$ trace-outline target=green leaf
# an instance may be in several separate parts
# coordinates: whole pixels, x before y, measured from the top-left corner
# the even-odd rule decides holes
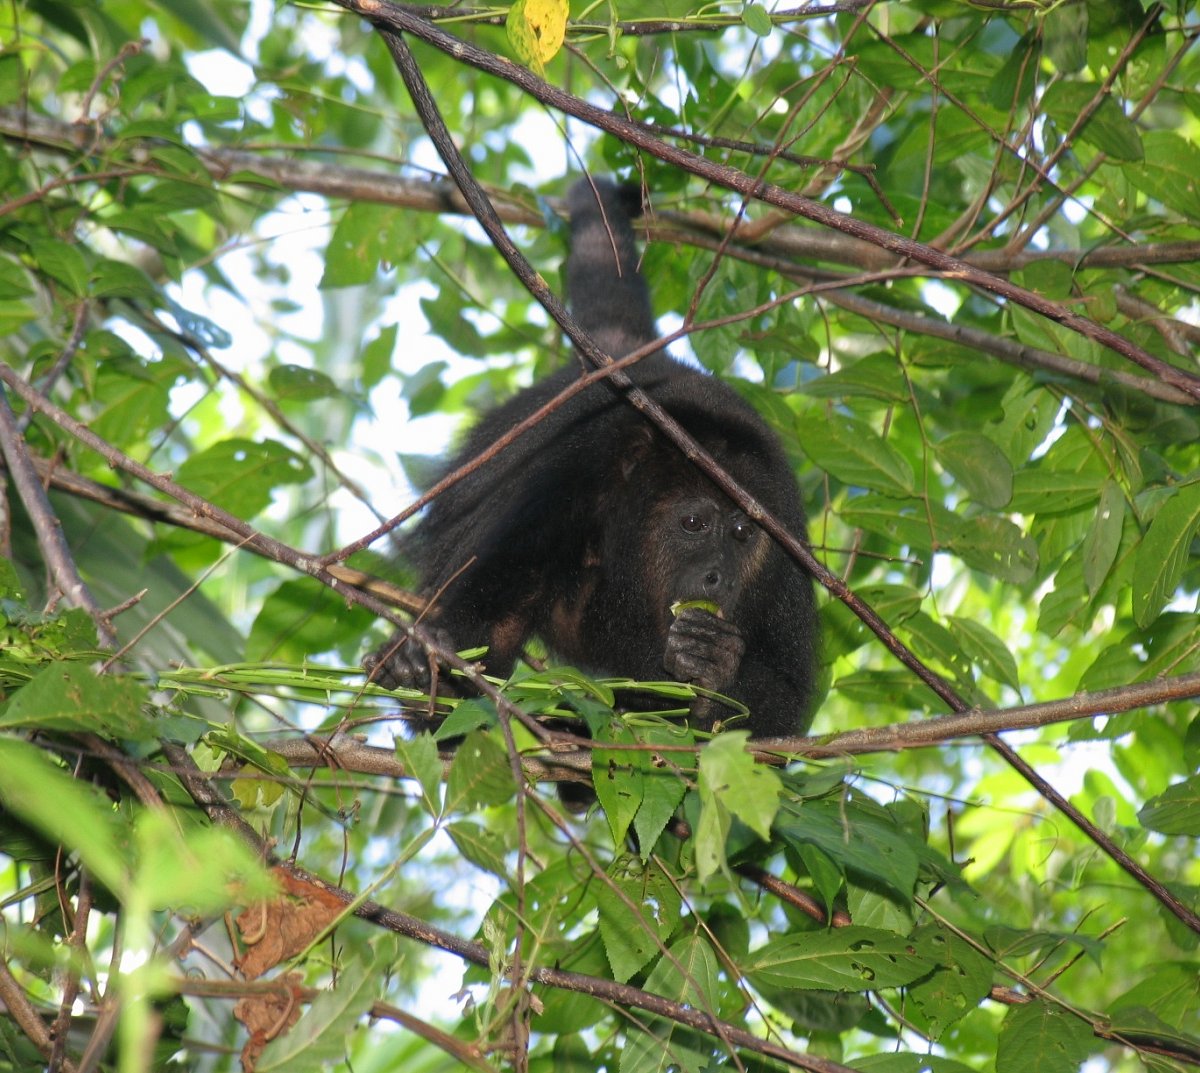
[[[343,639],[343,657],[356,660],[361,647],[360,638],[369,631],[375,620],[374,616],[357,605],[348,605],[346,599],[328,587],[309,577],[298,577],[283,582],[266,594],[251,627],[245,650],[245,659],[253,661],[288,661],[302,663],[315,653],[327,651],[335,639]]]
[[[1088,1024],[1080,1018],[1046,1002],[1037,1000],[1009,1008],[1000,1029],[997,1044],[996,1073],[1074,1073],[1094,1050],[1099,1050],[1102,1044],[1094,1038]]]
[[[46,836],[50,841],[78,854],[84,863],[109,890],[119,894],[125,887],[127,840],[109,800],[98,788],[71,778],[36,747],[0,734],[0,805]]]
[[[1055,468],[1050,464],[1034,468],[1022,469],[1015,474],[1012,499],[1009,505],[1011,510],[1022,514],[1045,513],[1055,514],[1071,512],[1095,503],[1106,474],[1102,467],[1097,465],[1088,469],[1074,470]]]
[[[798,854],[817,892],[820,896],[827,912],[833,910],[835,898],[845,885],[845,875],[842,867],[816,846],[811,844],[800,844],[793,847]]]
[[[715,616],[720,617],[722,613],[721,609],[717,603],[710,600],[698,599],[696,600],[679,600],[670,604],[669,611],[673,617],[677,617],[685,610],[696,608],[706,611]]]
[[[716,1008],[721,1000],[720,982],[721,964],[711,944],[702,931],[691,931],[672,943],[668,949],[670,956],[662,958],[647,977],[645,988],[652,993],[700,1008]]]
[[[244,519],[252,517],[270,504],[273,490],[280,485],[306,482],[313,476],[312,468],[304,458],[281,443],[271,440],[256,441],[232,437],[189,457],[177,470],[177,480],[189,489]]]
[[[403,216],[393,208],[364,201],[355,201],[349,206],[336,226],[329,242],[321,288],[326,289],[365,284],[374,279],[382,262],[395,255],[394,250],[405,248],[395,231],[404,227]]]
[[[0,714],[0,727],[91,732],[106,736],[144,740],[155,738],[155,727],[141,709],[148,699],[146,688],[135,680],[115,675],[99,675],[81,663],[56,662],[48,665],[34,676],[16,695]]]
[[[1123,176],[1131,185],[1155,198],[1187,220],[1200,218],[1200,186],[1195,178],[1200,172],[1200,149],[1192,142],[1169,130],[1147,131],[1142,137],[1145,153],[1144,161],[1122,167]]]
[[[1162,793],[1148,800],[1138,812],[1138,818],[1144,827],[1168,835],[1200,836],[1200,776],[1192,776],[1170,787]]]
[[[154,283],[142,269],[130,264],[108,258],[103,258],[98,260],[93,271],[91,290],[92,295],[97,298],[133,298],[152,303],[156,303],[159,292]]]
[[[818,467],[830,473],[846,484],[895,496],[908,496],[914,493],[914,479],[911,467],[905,458],[867,424],[834,410],[818,419],[815,415],[797,423],[797,432],[802,448]]]
[[[268,1044],[255,1063],[256,1073],[304,1073],[326,1069],[329,1064],[344,1062],[348,1039],[355,1031],[377,997],[379,968],[369,946],[358,947],[359,956],[341,961],[335,986],[321,991],[297,1022]]]
[[[1089,13],[1087,4],[1066,4],[1054,6],[1047,10],[1043,31],[1044,49],[1057,70],[1066,74],[1072,74],[1082,69],[1087,59]]]
[[[505,862],[506,846],[502,837],[496,832],[472,822],[456,822],[448,825],[445,829],[459,851],[465,859],[479,868],[494,875],[507,882],[509,878],[509,870]]]
[[[794,803],[789,801],[782,808],[774,826],[775,833],[791,846],[814,845],[842,868],[879,883],[906,900],[911,899],[918,872],[919,859],[904,833],[877,807],[851,799],[848,803],[838,796]]]
[[[443,288],[436,296],[420,299],[420,309],[429,324],[430,331],[446,342],[451,349],[461,356],[485,357],[493,352],[494,346],[480,331],[473,321],[463,315],[463,296],[452,288]],[[405,397],[412,397],[415,393],[414,389],[427,374],[424,367],[406,378]],[[446,367],[441,363],[432,363],[434,379]]]
[[[1037,543],[1006,518],[989,515],[982,515],[968,519],[961,519],[958,525],[947,533],[947,547],[969,566],[1000,579],[1018,585],[1025,584],[1035,575],[1038,562]]]
[[[361,379],[364,387],[369,389],[377,385],[391,370],[391,360],[396,347],[398,325],[394,324],[380,329],[377,335],[362,348],[359,359],[362,367]]]
[[[434,731],[433,736],[435,742],[445,742],[465,735],[473,731],[497,726],[498,720],[493,702],[484,698],[469,698],[458,703]]]
[[[186,904],[192,912],[217,915],[239,904],[276,895],[276,885],[252,850],[231,831],[221,827],[190,826],[181,831],[178,820],[164,812],[148,811],[137,815],[135,835],[136,861],[131,883],[134,898],[143,905],[161,910]]]
[[[1132,579],[1134,620],[1143,628],[1149,625],[1175,595],[1189,555],[1192,541],[1200,527],[1200,482],[1179,486],[1171,498],[1160,506],[1136,552]]]
[[[803,394],[819,398],[850,398],[857,397],[872,398],[890,402],[908,402],[909,390],[896,358],[887,354],[873,354],[801,386]]]
[[[675,941],[649,974],[643,988],[652,993],[698,1009],[718,1009],[721,1003],[721,966],[716,953],[702,933],[692,932]],[[635,1030],[630,1032],[621,1053],[620,1073],[665,1073],[669,1070],[699,1070],[708,1064],[711,1053],[705,1038],[694,1030],[672,1021],[643,1014]]]
[[[241,33],[245,28],[248,13],[236,9],[232,10],[218,7],[210,9],[202,5],[198,6],[189,0],[159,0],[162,6],[198,37],[199,41],[210,47],[222,49],[234,56],[241,55]]]
[[[127,152],[132,146],[142,147],[137,144],[144,139],[150,141],[160,140],[177,145],[182,148],[186,147],[182,130],[169,120],[154,118],[132,120],[117,132],[116,146]]]
[[[1123,1006],[1112,1010],[1108,1020],[1108,1026],[1115,1038],[1150,1037],[1169,1047],[1178,1046],[1181,1051],[1194,1052],[1200,1048],[1200,1032],[1180,1031],[1177,1024],[1197,1024],[1194,1012],[1190,1020],[1185,1016],[1172,1023],[1166,1021],[1144,1006]],[[1191,966],[1193,974],[1200,975],[1200,966]]]
[[[894,544],[928,552],[937,547],[960,557],[970,567],[1019,586],[1031,579],[1038,563],[1038,545],[1005,517],[993,515],[958,516],[937,502],[922,503],[879,496],[855,496],[841,510],[842,521],[882,535]]]
[[[985,626],[974,620],[956,616],[946,616],[950,631],[967,655],[992,679],[1016,690],[1020,689],[1019,674],[1016,659],[1004,642]]]
[[[157,213],[171,214],[212,207],[216,199],[215,192],[207,185],[199,185],[194,181],[167,179],[160,179],[146,190],[140,202],[141,206]]]
[[[962,483],[968,494],[981,505],[994,509],[1001,509],[1011,501],[1013,490],[1013,470],[1007,458],[997,445],[985,435],[969,432],[956,432],[944,438],[935,448],[939,462],[944,469]]]
[[[35,263],[41,271],[66,287],[74,297],[86,297],[89,274],[86,260],[77,246],[55,240],[40,240],[31,244],[31,253]]]
[[[1027,930],[1002,926],[990,926],[985,931],[984,936],[989,948],[1001,959],[1008,959],[1045,954],[1059,947],[1070,946],[1079,948],[1099,964],[1103,950],[1102,943],[1089,936],[1053,931]]]
[[[621,845],[628,829],[643,801],[643,773],[639,768],[638,753],[626,750],[606,750],[597,746],[592,752],[592,783],[607,820],[615,845]],[[616,726],[605,739],[624,744],[638,744],[635,736],[623,726]]]
[[[1136,126],[1121,110],[1111,96],[1106,95],[1078,133],[1079,138],[1099,149],[1115,160],[1135,162],[1143,160],[1144,154],[1141,138]],[[1104,92],[1098,83],[1059,81],[1051,84],[1042,100],[1043,110],[1055,120],[1061,133],[1065,134],[1074,124],[1085,108],[1090,106],[1097,94]]]
[[[950,631],[923,612],[918,612],[906,622],[911,648],[925,661],[936,660],[951,671],[959,681],[972,683],[970,662],[959,646],[955,637]]]
[[[674,771],[664,768],[653,768],[644,772],[642,800],[633,823],[643,858],[647,858],[654,850],[657,841],[683,800],[686,790],[684,779]]]
[[[1124,496],[1118,483],[1110,478],[1103,485],[1094,523],[1088,528],[1082,547],[1082,559],[1083,575],[1089,595],[1095,596],[1108,576],[1119,549],[1126,508]]]
[[[305,401],[340,396],[340,390],[330,377],[317,370],[293,364],[284,364],[272,368],[268,377],[270,388],[277,398],[284,400]]]
[[[700,804],[698,820],[693,824],[693,841],[697,875],[702,882],[727,868],[726,844],[732,825],[732,817],[728,809],[724,808],[719,799],[709,794],[699,797]]]
[[[977,1073],[973,1068],[955,1060],[937,1055],[895,1051],[862,1056],[854,1059],[852,1067],[860,1073]]]
[[[701,749],[699,760],[699,787],[703,809],[720,806],[742,822],[764,840],[769,839],[771,825],[778,810],[782,787],[778,775],[771,768],[756,762],[746,750],[749,731],[730,731],[718,735]]]
[[[188,95],[185,102],[187,107],[196,119],[209,124],[220,124],[240,121],[243,115],[243,102],[238,98],[204,93]]]
[[[106,332],[88,334],[88,348],[100,363],[96,378],[95,399],[101,410],[88,425],[96,434],[116,444],[126,445],[134,442],[150,429],[161,425],[167,418],[170,391],[183,368],[176,362],[145,363],[133,357],[125,341]]]
[[[396,759],[403,765],[407,773],[417,781],[422,793],[422,806],[433,816],[438,816],[441,811],[443,767],[437,744],[428,732],[409,737],[397,736],[395,740]]]
[[[27,73],[21,59],[20,52],[13,48],[0,56],[0,105],[14,104],[25,91]],[[60,92],[64,92],[60,82]]]
[[[173,220],[145,206],[128,206],[114,208],[104,216],[104,224],[114,232],[126,235],[151,246],[162,253],[171,254],[176,253],[178,230]]]
[[[924,1029],[936,1042],[951,1025],[973,1011],[990,993],[994,971],[991,959],[954,932],[925,924],[914,933],[914,937],[931,943],[934,948],[941,950],[938,968],[930,975],[910,985],[908,994],[915,1003],[925,1024]]]
[[[465,738],[456,751],[447,782],[445,810],[447,814],[507,803],[514,796],[513,772],[504,746],[498,739],[499,735],[483,731],[474,731]]]
[[[18,298],[22,298],[32,293],[33,289],[30,283],[28,273],[20,264],[6,257],[0,257],[0,299],[5,301]]]
[[[928,974],[938,966],[937,951],[928,943],[877,929],[853,925],[824,932],[809,932],[785,936],[771,941],[750,955],[741,966],[752,983],[778,987],[819,989],[842,992],[874,991],[883,988],[904,986]]]
[[[986,425],[988,437],[999,445],[1013,466],[1023,466],[1033,451],[1045,441],[1055,423],[1060,403],[1050,392],[1023,376],[1018,376],[1013,381],[1001,402],[1003,417]]]
[[[636,858],[623,857],[614,864],[610,877],[615,888],[605,883],[597,885],[595,893],[599,910],[600,932],[614,977],[618,982],[625,982],[659,953],[662,941],[678,927],[682,902],[680,894],[674,883],[655,865],[643,865]]]
[[[840,655],[848,654],[875,637],[868,627],[841,602],[831,602],[822,612],[822,656],[828,663]],[[869,584],[855,588],[856,594],[876,611],[878,615],[894,629],[901,625],[921,608],[922,595],[909,586],[890,584]]]
[[[1112,1011],[1113,1028],[1140,1013],[1147,1013],[1173,1026],[1200,1026],[1200,963],[1194,960],[1189,962],[1179,961],[1160,962],[1154,966],[1154,971],[1116,999]],[[1167,1038],[1184,1036],[1195,1044],[1197,1038],[1196,1030],[1186,1034],[1179,1033],[1176,1027]]]
[[[760,37],[768,37],[774,28],[769,14],[762,5],[754,3],[746,3],[742,9],[741,16],[743,23],[754,33]]]

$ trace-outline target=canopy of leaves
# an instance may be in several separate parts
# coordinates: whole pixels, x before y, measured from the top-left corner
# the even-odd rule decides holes
[[[961,1071],[1185,1070],[1200,1066],[1200,60],[1200,7],[1188,0],[855,0],[809,5],[524,1],[493,10],[334,0],[330,5],[36,0],[0,14],[0,452],[5,470],[0,575],[0,1070],[368,1069]],[[559,330],[474,223],[427,133],[432,107],[532,267],[561,292],[561,195],[580,168],[641,182],[649,195],[644,265],[664,327],[686,329],[673,349],[743,391],[777,431],[795,466],[830,591],[822,606],[827,693],[813,730],[838,741],[793,743],[767,764],[735,730],[706,742],[679,724],[687,687],[657,686],[665,715],[621,714],[623,684],[533,666],[457,705],[438,735],[461,740],[451,757],[426,732],[431,701],[365,685],[357,661],[414,602],[386,537],[358,542],[411,504],[456,429],[571,356]],[[578,718],[598,747],[554,761],[524,720]],[[551,783],[593,771],[596,800],[586,815],[565,814]],[[421,115],[396,69],[408,49],[436,102]]]

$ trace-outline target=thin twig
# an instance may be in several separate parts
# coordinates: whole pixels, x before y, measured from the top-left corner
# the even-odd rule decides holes
[[[39,543],[56,585],[71,604],[86,609],[95,624],[99,640],[108,648],[116,645],[116,635],[110,622],[79,573],[57,517],[31,463],[6,392],[0,387],[0,450],[37,534]]]

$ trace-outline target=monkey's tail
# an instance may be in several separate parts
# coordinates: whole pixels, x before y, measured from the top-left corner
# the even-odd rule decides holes
[[[619,358],[658,337],[632,224],[642,209],[640,188],[632,185],[620,186],[608,180],[585,177],[572,186],[566,199],[570,216],[571,248],[566,264],[567,296],[572,315],[605,352]]]

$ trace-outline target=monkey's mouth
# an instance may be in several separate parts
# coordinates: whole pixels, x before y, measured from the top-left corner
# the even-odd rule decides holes
[[[672,617],[677,617],[684,611],[694,609],[706,611],[718,618],[724,618],[724,611],[717,602],[707,598],[687,598],[674,601],[670,604],[670,610]]]

